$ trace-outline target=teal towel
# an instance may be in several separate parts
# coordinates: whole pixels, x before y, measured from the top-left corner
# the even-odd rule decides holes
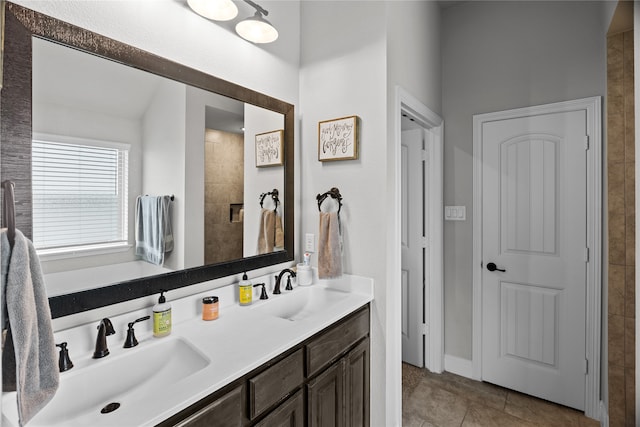
[[[10,246],[5,228],[1,233],[2,267],[2,301],[4,324],[9,329],[3,352],[2,368],[3,390],[8,391],[17,391],[19,422],[22,427],[52,399],[59,385],[59,374],[58,361],[51,322],[50,310],[38,256],[32,242],[16,229],[14,248]]]

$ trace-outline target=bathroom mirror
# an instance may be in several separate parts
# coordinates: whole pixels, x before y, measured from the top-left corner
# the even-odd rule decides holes
[[[31,153],[32,138],[46,140],[61,137],[128,142],[124,134],[129,129],[141,139],[161,139],[170,132],[153,124],[130,126],[131,118],[124,117],[126,109],[148,113],[152,104],[156,110],[177,109],[177,103],[164,104],[136,99],[116,107],[119,117],[96,122],[96,115],[105,115],[111,98],[106,94],[135,87],[137,92],[148,86],[147,96],[156,96],[160,87],[181,97],[181,119],[176,125],[185,137],[175,138],[168,153],[152,147],[145,151],[131,144],[128,202],[129,245],[132,243],[133,207],[137,196],[150,193],[173,195],[172,210],[176,251],[167,255],[164,270],[150,270],[133,279],[110,274],[92,274],[117,278],[94,283],[91,289],[49,294],[53,317],[59,317],[157,293],[161,289],[169,290],[282,262],[293,260],[293,106],[289,104],[214,77],[11,3],[6,3],[1,129],[2,181],[9,179],[16,183],[16,226],[30,237],[33,224],[32,210]],[[279,187],[279,206],[284,232],[281,246],[273,252],[257,255],[256,248],[260,193],[270,192]],[[115,253],[76,258],[43,257],[43,271],[56,274],[91,267],[103,269],[131,258],[131,248]],[[282,166],[257,169],[255,161],[255,134],[282,129]],[[221,138],[234,133],[244,165],[234,164],[235,160],[221,159],[207,171],[207,162],[216,162],[216,149],[212,141]],[[212,216],[224,217],[226,223],[241,229],[240,235],[227,236],[219,228],[212,232]],[[237,243],[235,253],[218,258],[207,255],[208,248],[222,248],[221,241]],[[145,79],[126,83],[114,81],[118,74],[146,75]],[[232,175],[242,176],[243,183],[211,182]],[[81,81],[84,74],[87,87],[72,89],[67,80]],[[79,64],[66,71],[68,80],[53,71],[66,73],[62,65]],[[242,188],[233,198],[228,197],[231,187]],[[164,163],[156,159],[165,157],[175,163]],[[47,56],[59,59],[54,63],[46,62]],[[100,69],[109,69],[108,77],[99,73]],[[94,133],[98,128],[108,129],[98,136]],[[74,104],[78,112],[74,115],[68,112]],[[246,128],[244,134],[238,128],[240,123]],[[106,80],[116,85],[109,90]],[[274,202],[267,197],[265,207]],[[97,95],[87,99],[86,92]]]

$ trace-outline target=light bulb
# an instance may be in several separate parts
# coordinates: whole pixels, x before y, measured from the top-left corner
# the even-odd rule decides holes
[[[236,25],[236,31],[242,38],[255,43],[269,43],[275,41],[278,37],[278,31],[257,11],[254,16],[246,19],[240,22]]]
[[[187,2],[191,9],[203,17],[217,21],[227,21],[236,17],[238,13],[238,7],[230,0],[188,0]]]

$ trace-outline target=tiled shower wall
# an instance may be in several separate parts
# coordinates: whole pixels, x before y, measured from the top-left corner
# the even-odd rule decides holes
[[[236,259],[243,257],[243,221],[232,222],[230,216],[230,209],[232,204],[242,204],[244,196],[244,137],[240,135],[206,128],[205,135],[205,264],[211,264]]]
[[[609,426],[635,426],[635,235],[635,183],[634,96],[633,30],[607,37],[607,152],[608,196],[608,344]]]

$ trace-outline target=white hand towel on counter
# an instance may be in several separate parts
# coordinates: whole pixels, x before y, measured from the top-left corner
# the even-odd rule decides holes
[[[16,391],[19,417],[19,424],[23,426],[52,399],[59,385],[58,355],[56,350],[51,322],[51,316],[48,299],[38,257],[32,242],[23,235],[20,231],[16,229],[14,248],[10,246],[6,230],[1,233],[2,267],[2,310],[9,329],[3,351],[2,370],[3,387],[4,391]]]

